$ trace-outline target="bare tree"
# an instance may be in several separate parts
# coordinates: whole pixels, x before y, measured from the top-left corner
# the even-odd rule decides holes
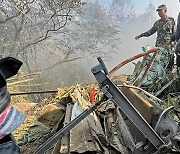
[[[46,65],[45,69],[51,68],[59,64],[73,61],[91,56],[104,56],[115,51],[116,45],[119,44],[119,37],[116,35],[120,32],[108,22],[108,18],[104,9],[100,5],[95,8],[96,5],[91,5],[87,7],[82,7],[86,3],[82,3],[78,0],[6,0],[1,3],[0,10],[0,34],[2,39],[0,43],[1,48],[0,55],[5,56],[9,55],[21,58],[26,64],[29,71],[31,71],[33,66],[29,63],[33,62],[39,70],[39,61],[42,61],[42,55],[45,55],[44,61],[52,59],[48,65],[43,63],[42,65]],[[92,18],[88,15],[91,11],[93,7],[93,10],[94,17]]]
[[[134,18],[135,14],[134,15],[133,5],[131,0],[113,0],[112,3],[112,5],[110,9],[110,15],[112,19],[113,20],[122,22],[130,20]]]
[[[1,47],[3,47],[0,52],[7,53],[7,52],[11,55],[16,55],[16,56],[20,53],[25,53],[26,49],[50,37],[53,32],[56,32],[65,26],[71,17],[71,9],[74,9],[81,4],[79,0],[35,0],[12,0],[14,1],[8,0],[4,0],[1,4],[0,8],[0,12],[1,36]]]
[[[117,51],[120,43],[119,32],[118,28],[109,23],[108,17],[105,12],[101,6],[98,7],[97,12],[93,5],[91,4],[87,7],[82,9],[77,13],[65,27],[59,31],[59,34],[48,40],[45,42],[49,45],[44,50],[43,48],[43,52],[47,51],[46,55],[50,52],[53,63],[49,66],[44,69],[47,69],[52,68],[56,66],[65,62],[71,62],[76,60],[83,59],[89,57],[94,57],[101,56],[107,59],[111,58],[111,55]],[[91,15],[90,12],[94,9],[93,13]],[[101,20],[99,19],[101,16]],[[89,7],[94,7],[92,8]]]

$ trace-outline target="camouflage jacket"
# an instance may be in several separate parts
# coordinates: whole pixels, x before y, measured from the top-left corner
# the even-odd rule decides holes
[[[147,37],[155,33],[156,32],[157,32],[156,47],[165,47],[171,45],[171,38],[174,33],[175,29],[175,23],[174,18],[170,17],[169,16],[166,20],[160,19],[155,22],[152,28],[148,31],[144,33],[140,34],[140,37]]]

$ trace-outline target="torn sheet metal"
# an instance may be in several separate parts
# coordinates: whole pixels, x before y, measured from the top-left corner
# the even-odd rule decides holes
[[[68,133],[64,135],[61,140],[61,147],[59,152],[62,153],[66,153],[64,154],[69,153],[69,133]],[[74,106],[70,103],[68,103],[66,109],[65,119],[64,122],[64,126],[68,124],[71,120],[72,106]]]
[[[134,139],[130,131],[130,130],[126,124],[119,110],[117,110],[117,115],[118,119],[117,117],[117,122],[119,129],[119,130],[121,133],[123,137],[123,139],[126,145],[130,150],[131,148],[131,151],[134,151],[135,144]]]
[[[115,109],[116,109],[115,105],[113,101],[108,101],[107,107],[106,110],[107,108],[106,118],[105,122],[107,130],[107,136],[111,144],[112,144],[118,149],[120,153],[126,154],[127,152],[126,147],[121,143],[122,139],[121,136],[122,138],[122,136],[119,131],[115,120]]]
[[[92,132],[90,132],[92,136],[96,142],[95,142],[97,147],[103,151],[103,154],[109,154],[109,144],[105,144],[109,141],[106,141],[106,143],[102,143],[101,140],[101,138],[106,138],[100,122],[99,117],[98,118],[96,114],[95,112],[95,111],[91,113],[87,118],[88,124],[89,122],[89,127],[91,128],[90,131]],[[81,106],[82,106],[83,110],[88,109],[91,104],[91,103],[87,101],[84,98],[84,94],[83,96],[81,91],[80,93],[80,89],[75,89],[74,92],[74,96],[73,96],[78,102]],[[103,104],[103,105],[107,105],[105,104],[107,103]],[[102,106],[101,104],[100,108]],[[99,108],[98,109],[99,111]]]
[[[138,90],[132,89],[133,88],[122,87],[121,90],[125,95],[132,103],[141,114],[145,118],[148,123],[151,123],[152,115],[152,110],[153,106],[146,100],[143,98],[138,94]]]
[[[99,152],[100,150],[101,149],[97,147],[97,143],[96,142],[93,138],[92,134],[91,133],[91,128],[87,119],[86,117],[84,120],[83,120],[75,127],[70,131],[70,152],[82,153],[89,152]],[[81,113],[83,112],[83,109],[81,105],[77,102],[76,102],[74,106],[73,106],[71,119],[73,120],[76,117]]]
[[[87,117],[89,124],[90,122],[90,124],[92,128],[97,134],[101,134],[104,135],[103,130],[101,126],[100,122],[95,112],[93,112]],[[91,102],[86,101],[78,89],[75,89],[75,97],[76,99],[82,107],[84,109],[82,110],[88,109],[91,104],[89,103]]]
[[[56,107],[56,106],[52,104],[49,104],[43,108],[42,114],[38,119],[38,121],[42,123],[46,126],[50,128],[55,127],[55,126],[60,119],[62,119],[62,118],[64,114],[64,112],[62,108]]]

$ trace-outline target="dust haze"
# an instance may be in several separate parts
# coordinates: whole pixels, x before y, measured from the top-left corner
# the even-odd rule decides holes
[[[149,45],[151,49],[155,44],[156,34],[147,38],[142,38],[137,41],[133,38],[137,35],[150,29],[155,21],[159,18],[155,10],[159,4],[163,3],[167,3],[168,8],[168,13],[176,19],[178,11],[179,10],[173,6],[177,3],[176,2],[162,1],[157,1],[153,0],[148,3],[144,7],[137,11],[137,7],[134,0],[129,2],[132,7],[128,10],[130,14],[123,17],[121,15],[118,19],[118,12],[112,14],[110,7],[106,4],[111,4],[110,0],[103,4],[103,1],[87,1],[87,9],[89,4],[97,5],[97,2],[104,10],[104,12],[109,19],[106,19],[110,25],[115,27],[119,32],[115,37],[120,39],[116,43],[116,48],[111,47],[105,48],[106,44],[100,44],[98,47],[101,49],[96,52],[105,51],[105,55],[100,54],[97,53],[92,56],[83,56],[86,58],[79,59],[75,61],[59,64],[49,68],[50,69],[45,69],[53,64],[54,60],[52,57],[52,53],[47,50],[52,46],[45,46],[43,50],[36,55],[36,59],[39,63],[38,64],[38,69],[36,68],[37,72],[39,70],[43,70],[42,76],[38,79],[38,83],[42,81],[46,83],[50,83],[50,87],[53,89],[59,86],[68,86],[77,83],[90,83],[95,82],[94,78],[91,72],[92,67],[98,64],[97,57],[102,56],[109,71],[119,63],[128,58],[142,52],[142,46],[147,47],[145,46]],[[126,74],[132,74],[134,66],[132,63],[130,63],[119,70],[115,75]],[[96,16],[99,12],[94,12],[94,16]],[[86,17],[92,19],[87,15],[93,15],[87,13]],[[81,38],[83,42],[86,38]],[[53,53],[56,58],[55,51],[53,52]],[[35,67],[35,64],[31,65]],[[114,7],[117,5],[115,3]],[[33,70],[33,67],[30,69]],[[98,18],[95,20],[99,20]]]

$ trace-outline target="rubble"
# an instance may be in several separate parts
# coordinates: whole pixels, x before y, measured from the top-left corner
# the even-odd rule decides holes
[[[51,148],[50,144],[47,152],[52,154],[63,153],[97,153],[110,154],[119,153],[128,154],[132,152],[140,150],[143,154],[147,149],[140,149],[136,146],[142,146],[145,142],[141,143],[144,138],[145,126],[147,128],[150,135],[145,136],[153,144],[148,146],[153,149],[146,153],[150,153],[159,147],[152,146],[157,143],[152,140],[156,139],[160,141],[159,144],[165,144],[163,140],[158,137],[155,132],[162,138],[161,130],[165,124],[160,123],[156,124],[159,117],[164,116],[170,125],[173,125],[174,128],[170,128],[171,134],[166,140],[172,140],[172,143],[179,139],[178,135],[179,111],[177,110],[179,106],[179,92],[175,91],[176,86],[173,90],[170,88],[174,83],[179,81],[177,76],[164,81],[162,74],[169,76],[172,75],[164,69],[163,70],[165,64],[161,58],[162,58],[159,53],[155,52],[153,56],[144,56],[149,60],[143,60],[144,63],[140,63],[136,72],[131,76],[115,76],[112,79],[120,91],[120,94],[110,88],[110,94],[107,88],[103,89],[101,85],[104,81],[100,81],[106,77],[96,78],[100,83],[99,87],[97,84],[84,85],[78,84],[64,88],[58,88],[58,92],[56,98],[49,98],[38,104],[28,103],[25,105],[18,103],[15,104],[16,108],[27,114],[27,118],[24,123],[14,134],[23,153],[42,153],[36,151],[45,142],[51,140],[53,136],[57,135],[55,143]],[[131,109],[127,107],[125,111],[119,106],[118,99],[129,103],[133,105]],[[163,115],[164,112],[168,112],[172,110],[171,104],[175,107],[175,114],[171,114],[175,121],[170,120],[169,116]],[[134,115],[139,123],[143,122],[146,126],[141,125],[143,129],[139,126],[135,127],[136,120],[132,121],[133,117],[129,116],[130,113]],[[99,103],[103,98],[105,94],[109,99]],[[82,119],[73,124],[70,123],[76,120],[82,116]],[[93,67],[92,72],[96,74],[98,71]],[[172,137],[172,133],[177,134],[177,138]],[[61,137],[57,138],[60,134],[56,134],[62,130]],[[161,97],[157,98],[156,96],[161,96],[168,93],[165,97]],[[68,129],[67,133],[63,133],[63,129]],[[175,150],[179,151],[179,147],[174,146]],[[154,87],[158,86],[158,82],[160,82],[161,86],[157,88]],[[105,81],[108,86],[114,86]],[[101,65],[102,61],[98,59]],[[163,62],[161,66],[160,60]],[[123,65],[119,65],[118,69]],[[156,85],[153,87],[149,86],[151,85]],[[24,108],[20,108],[23,106],[27,106]],[[119,94],[123,96],[116,96]],[[105,74],[106,75],[106,70],[104,70]],[[30,149],[31,146],[35,147]],[[110,83],[112,81],[108,79]],[[98,68],[102,67],[96,66]],[[113,73],[114,70],[110,72]]]
[[[83,120],[76,126],[67,134],[60,139],[48,153],[56,154],[57,153],[108,153],[130,153],[129,147],[132,151],[135,144],[132,138],[132,134],[128,133],[129,128],[123,121],[123,117],[117,108],[114,102],[109,101],[108,103],[103,105],[92,113],[86,118]],[[21,148],[22,153],[32,153],[51,136],[58,130],[63,127],[85,110],[89,108],[92,104],[90,102],[90,92],[92,88],[92,85],[88,86],[77,84],[65,90],[60,93],[54,98],[48,99],[39,104],[34,104],[34,107],[30,107],[29,111],[26,110],[29,116],[34,113],[36,117],[32,122],[25,134],[21,134],[21,138],[18,139],[18,143]],[[136,106],[148,122],[150,122],[152,117],[151,111],[152,105],[147,102],[147,98],[144,96],[140,90],[123,86],[121,89],[128,99],[133,100],[134,105]],[[103,95],[99,93],[99,90],[96,86],[96,95],[95,93],[96,102]],[[144,104],[142,103],[148,104],[143,107],[139,104]],[[19,129],[17,132],[22,133]],[[35,147],[29,149],[31,146]],[[20,107],[23,104],[19,104]],[[57,117],[54,119],[51,117]]]
[[[79,115],[83,111],[91,106],[90,99],[90,92],[93,85],[86,86],[78,84],[67,89],[60,93],[54,98],[48,99],[39,104],[28,103],[25,105],[20,103],[16,103],[15,107],[27,114],[27,118],[23,124],[14,133],[14,135],[18,141],[23,153],[28,153],[28,148],[32,143],[36,143],[40,140],[46,139],[48,134],[53,134],[52,131],[56,131],[64,126],[71,120]],[[101,107],[100,111],[94,112],[91,114],[70,131],[70,134],[65,135],[59,142],[62,144],[56,144],[55,148],[50,151],[54,154],[56,150],[61,153],[69,153],[67,152],[76,153],[83,153],[87,152],[105,153],[103,152],[110,153],[108,147],[113,150],[120,152],[119,147],[124,150],[124,148],[121,144],[122,139],[118,138],[118,128],[116,123],[115,118],[112,113],[115,108],[107,111],[106,111],[105,107]],[[109,142],[105,136],[105,132],[101,122],[105,120],[107,124],[106,133],[111,138]],[[100,99],[101,95],[96,87],[97,90],[95,95],[96,101]],[[100,143],[99,136],[103,139],[105,143]],[[27,107],[22,110],[22,105]],[[34,152],[32,148],[29,152],[30,153]],[[114,129],[111,129],[111,125],[114,125]],[[110,134],[116,135],[113,138]],[[106,120],[103,118],[108,117]],[[106,116],[105,112],[108,112]],[[113,132],[115,128],[116,132]],[[27,146],[27,152],[25,150]],[[31,116],[34,115],[34,117]],[[28,121],[31,120],[31,122]],[[23,132],[26,131],[26,133]]]

